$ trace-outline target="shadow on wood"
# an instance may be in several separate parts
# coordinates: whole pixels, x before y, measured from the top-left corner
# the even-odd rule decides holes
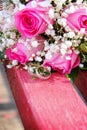
[[[87,103],[87,71],[82,71],[80,70],[77,78],[75,83],[78,89],[79,89]]]

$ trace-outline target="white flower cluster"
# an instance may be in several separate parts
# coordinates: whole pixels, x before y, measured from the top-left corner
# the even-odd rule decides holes
[[[44,47],[45,52],[48,48],[49,51],[47,51],[46,56],[47,59],[51,59],[54,52],[55,54],[57,53],[61,53],[61,57],[62,56],[72,53],[72,51],[73,50],[77,51],[75,52],[77,53],[81,53],[75,48],[78,47],[80,44],[82,39],[83,39],[85,28],[81,28],[81,29],[76,35],[75,31],[70,28],[67,24],[67,22],[65,18],[63,17],[65,17],[69,14],[74,12],[78,9],[82,7],[80,4],[84,1],[82,0],[77,0],[75,4],[73,4],[70,0],[70,3],[68,7],[68,8],[67,7],[67,4],[66,7],[67,9],[66,10],[64,11],[62,11],[64,5],[67,0],[54,0],[56,1],[51,0],[52,3],[53,1],[55,5],[56,4],[54,16],[54,20],[55,19],[57,24],[61,26],[65,30],[61,36],[61,34],[59,35],[58,33],[58,36],[55,32],[55,30],[53,26],[51,25],[48,26],[48,28],[45,33],[48,35],[49,35],[54,38],[55,42],[54,42],[49,45],[49,44],[46,40],[45,49]],[[84,9],[86,9],[87,11],[87,8],[85,4],[85,1],[83,5]],[[85,40],[87,39],[87,35],[86,34],[84,38]],[[69,57],[68,59],[66,55],[67,60],[71,60],[70,59]],[[70,49],[72,48],[72,50]]]
[[[72,1],[73,0],[47,0],[40,2],[39,1],[39,5],[43,7],[53,6],[54,9],[51,8],[48,13],[49,17],[53,19],[54,19],[54,24],[49,24],[47,29],[43,35],[41,36],[45,37],[44,44],[44,49],[41,51],[37,51],[35,55],[34,52],[29,59],[29,61],[33,61],[41,63],[42,61],[43,63],[43,59],[49,60],[53,57],[52,56],[58,53],[63,57],[66,56],[66,59],[69,60],[72,58],[67,54],[71,54],[73,50],[78,54],[80,53],[77,47],[81,44],[82,40],[87,41],[87,35],[85,35],[85,28],[81,28],[81,30],[76,32],[75,33],[74,29],[71,29],[67,23],[66,17],[70,14],[75,12],[77,9],[82,8],[81,2],[82,4],[83,2],[83,6],[87,14],[87,7],[84,1],[85,0],[77,0],[74,5]],[[36,48],[39,46],[39,41],[33,38],[31,40],[31,44],[29,45],[30,40],[29,38],[23,39],[20,35],[14,24],[14,16],[16,12],[21,10],[25,8],[26,6],[19,1],[21,0],[11,0],[11,4],[8,0],[4,2],[3,3],[3,8],[0,12],[0,43],[1,41],[0,47],[0,51],[2,52],[7,48],[12,47],[16,42],[22,43],[26,46],[29,51],[31,51],[31,47]],[[13,60],[11,65],[6,66],[9,68],[18,64],[17,60]],[[32,1],[31,4],[32,8],[34,8],[37,6],[37,2],[38,0],[34,1]],[[24,69],[28,69],[28,66],[25,65]],[[83,67],[83,64],[80,64],[81,67]],[[67,6],[67,2],[69,2],[68,4],[68,8]],[[13,51],[18,51],[14,49]],[[31,70],[32,72],[32,68],[31,66]],[[65,10],[64,8],[65,6]]]
[[[17,31],[14,25],[14,16],[15,12],[16,12],[26,7],[24,6],[26,5],[22,5],[19,0],[12,0],[12,3],[9,2],[9,0],[6,1],[2,3],[2,8],[0,12],[0,43],[1,41],[0,47],[0,51],[2,51],[6,48],[11,46],[14,45],[17,40],[17,36],[16,33]]]

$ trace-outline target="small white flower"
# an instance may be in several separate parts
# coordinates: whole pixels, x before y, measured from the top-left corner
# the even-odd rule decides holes
[[[17,60],[13,60],[12,63],[13,66],[18,65],[18,61]]]
[[[62,8],[62,4],[63,3],[59,2],[57,4],[57,9],[55,10],[60,11]]]
[[[18,10],[21,10],[25,8],[26,6],[23,4],[19,3],[18,6]],[[17,10],[16,11],[17,13]]]
[[[45,52],[41,52],[41,56],[45,56]]]
[[[51,9],[49,11],[49,17],[53,19],[54,17],[54,11],[55,10]]]
[[[76,3],[78,4],[80,4],[84,1],[82,0],[77,0]]]
[[[44,47],[44,51],[48,51],[50,47],[48,46],[50,45]]]
[[[41,55],[41,51],[37,51],[37,53],[36,53],[38,56]]]
[[[51,36],[55,36],[55,31],[53,29],[51,32]]]
[[[67,54],[71,54],[72,52],[72,50],[67,50]]]
[[[49,24],[48,27],[49,29],[53,29],[53,28],[52,24]]]
[[[36,41],[32,41],[31,43],[32,47],[36,47],[35,48],[40,44]]]
[[[70,32],[67,34],[69,38],[71,38],[75,37],[75,33],[74,32]]]
[[[66,60],[71,60],[71,57],[70,56],[66,56]]]
[[[83,64],[79,64],[79,67],[82,68],[85,66]]]
[[[26,70],[28,70],[28,66],[26,64],[23,68]]]
[[[32,57],[35,57],[35,54],[33,52]]]
[[[67,45],[64,43],[61,44],[61,49],[63,49],[67,50]]]
[[[79,33],[80,33],[84,34],[86,30],[84,29],[86,28],[81,28]]]
[[[66,50],[62,48],[63,49],[60,49],[61,54],[64,56],[65,55],[67,51]]]
[[[60,18],[59,20],[58,18],[58,23],[64,27],[67,25],[66,20],[65,18]]]
[[[29,72],[33,73],[34,71],[33,67],[29,67],[28,70]]]
[[[37,2],[36,1],[32,1],[31,4],[31,5],[33,8],[37,7]]]
[[[75,50],[75,53],[78,54],[81,52],[79,50]]]
[[[65,25],[65,30],[68,32],[72,32],[72,29],[67,25],[66,27]]]
[[[36,56],[35,59],[35,61],[41,62],[42,60],[42,58],[38,56]]]
[[[31,57],[30,56],[29,61],[33,61],[33,57]]]
[[[50,51],[48,51],[45,56],[46,59],[49,60],[52,58],[52,55]]]
[[[68,48],[72,46],[72,41],[65,41],[65,43],[67,47]]]
[[[47,7],[51,6],[51,5],[49,0],[44,0],[38,3],[38,4],[43,7]],[[38,1],[39,0],[37,0],[37,1]]]
[[[19,0],[13,0],[11,1],[15,4],[17,4],[21,1]]]
[[[59,50],[59,49],[58,45],[52,44],[50,46],[50,52],[55,53]]]
[[[6,65],[7,69],[8,67],[9,69],[13,67],[11,64]]]
[[[51,30],[49,28],[44,32],[48,35],[51,35]]]
[[[74,13],[75,12],[75,8],[73,4],[71,7],[70,5],[69,13]]]

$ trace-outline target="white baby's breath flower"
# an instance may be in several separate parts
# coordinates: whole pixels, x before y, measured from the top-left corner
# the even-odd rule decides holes
[[[83,64],[79,64],[79,67],[82,68],[85,66]]]
[[[82,0],[77,0],[76,3],[78,4],[80,4],[84,1]]]
[[[69,13],[74,13],[75,11],[75,6],[73,5],[71,5],[69,9]]]
[[[50,50],[49,49],[49,44],[46,40],[44,43],[44,51]]]
[[[14,4],[18,4],[20,1],[21,0],[12,0]]]
[[[65,31],[68,32],[72,32],[72,30],[68,25],[66,26],[65,27]]]
[[[78,50],[73,51],[77,54],[79,54],[81,52]]]
[[[9,69],[10,69],[14,66],[10,64],[9,64],[5,66]]]
[[[49,13],[49,17],[53,19],[54,17],[54,10],[52,9],[50,9],[48,13]]]
[[[9,47],[15,44],[15,41],[12,39],[6,39],[7,44],[5,45],[8,47]]]
[[[62,3],[58,2],[57,5],[57,6],[56,10],[59,11],[62,9]]]
[[[51,5],[49,0],[45,0],[38,3],[38,4],[43,7],[50,7]]]
[[[67,25],[66,20],[65,18],[60,18],[59,20],[58,18],[58,23],[64,27]]]
[[[45,56],[45,52],[43,52],[45,51],[41,52],[41,56]]]
[[[29,61],[33,61],[33,57],[31,57],[30,56]]]
[[[61,49],[63,49],[67,50],[67,45],[64,43],[61,44]]]
[[[66,50],[66,49],[61,48],[60,51],[63,57],[65,55],[67,51]]]
[[[64,57],[67,59],[65,60],[71,60],[71,57],[69,56]]]
[[[53,36],[55,36],[55,31],[53,29],[51,32],[51,36],[55,37]]]
[[[33,67],[29,67],[28,70],[29,72],[33,73],[34,71]]]
[[[44,32],[48,35],[52,34],[51,33],[51,30],[49,28]]]
[[[41,51],[37,51],[36,55],[39,55],[37,56],[41,55]]]
[[[31,4],[32,8],[38,7],[37,6],[37,2],[36,1],[32,1]]]
[[[31,51],[31,47],[27,42],[26,44],[24,43],[28,50]]]
[[[67,36],[70,38],[74,38],[75,37],[75,33],[74,32],[71,32],[67,33]]]
[[[32,57],[35,57],[35,54],[33,52]]]
[[[40,44],[36,41],[32,41],[31,43],[32,47],[36,47],[35,48]]]
[[[52,58],[52,55],[50,51],[48,51],[45,56],[46,59],[48,60]]]
[[[35,61],[41,62],[42,60],[43,59],[39,56],[36,56],[35,59]]]
[[[52,44],[50,46],[50,52],[55,53],[59,50],[59,49],[58,45]]]
[[[86,32],[85,28],[81,28],[79,33],[84,34],[85,34],[85,30]]]
[[[26,70],[28,70],[28,66],[26,64],[23,68]]]
[[[13,60],[12,63],[13,67],[14,66],[18,65],[18,61],[17,60]]]
[[[26,6],[24,4],[18,3],[18,10],[26,9],[25,8]],[[17,8],[16,9],[17,11]]]
[[[67,54],[71,54],[72,52],[72,50],[70,48],[68,51],[67,49]]]
[[[48,46],[50,45],[44,47],[44,51],[48,51],[50,47]]]
[[[49,24],[48,27],[49,29],[53,29],[53,28],[52,24]]]
[[[72,46],[72,41],[68,40],[64,42],[66,43],[65,44],[67,47],[68,48]]]

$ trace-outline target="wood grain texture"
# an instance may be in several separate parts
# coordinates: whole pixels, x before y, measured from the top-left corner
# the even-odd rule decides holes
[[[22,69],[21,69],[11,68],[13,69],[8,69],[6,70],[7,74],[11,87],[17,106],[25,128],[25,130],[87,130],[87,108],[86,106],[72,85],[64,75],[61,75],[57,73],[53,74],[52,75],[49,80],[32,79],[28,72]]]
[[[78,88],[82,94],[86,101],[87,103],[87,71],[82,71],[80,70],[77,78],[75,83]]]

